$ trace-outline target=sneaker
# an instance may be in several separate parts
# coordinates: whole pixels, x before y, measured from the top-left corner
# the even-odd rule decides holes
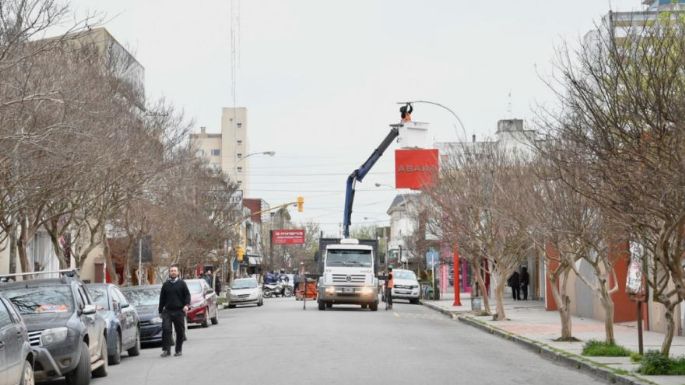
[[[170,352],[166,350],[165,349],[161,355],[161,357],[166,357],[170,356]]]
[[[182,356],[182,352],[175,352],[174,356],[177,357],[178,357]]]

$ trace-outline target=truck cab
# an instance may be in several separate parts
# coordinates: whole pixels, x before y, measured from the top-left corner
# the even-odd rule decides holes
[[[335,304],[357,304],[364,308],[369,308],[373,311],[378,310],[378,281],[375,275],[376,265],[375,249],[372,245],[360,244],[358,240],[348,238],[325,246],[325,250],[322,257],[323,267],[318,287],[318,307],[320,311],[331,307]]]

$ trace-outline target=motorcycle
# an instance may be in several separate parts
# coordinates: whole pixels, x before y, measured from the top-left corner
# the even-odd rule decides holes
[[[263,286],[263,295],[265,298],[278,297],[291,297],[293,294],[293,288],[285,283],[283,282],[278,282],[276,283],[265,283]]]

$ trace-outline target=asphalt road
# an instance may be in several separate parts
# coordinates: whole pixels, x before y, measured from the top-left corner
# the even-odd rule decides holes
[[[91,381],[95,385],[239,384],[243,385],[288,384],[413,384],[604,384],[588,375],[550,362],[509,342],[449,319],[423,306],[398,303],[393,311],[372,312],[355,307],[337,307],[323,312],[316,310],[315,302],[309,302],[307,311],[302,311],[302,303],[290,299],[267,299],[263,307],[247,307],[220,311],[220,325],[190,329],[183,357],[159,358],[160,348],[144,349],[140,357],[130,358],[124,357],[120,365],[110,367],[109,376]]]

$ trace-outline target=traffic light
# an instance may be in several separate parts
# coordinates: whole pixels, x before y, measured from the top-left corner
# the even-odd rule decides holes
[[[245,251],[243,247],[242,246],[238,246],[236,249],[237,260],[240,262],[242,262],[244,257]]]
[[[298,212],[303,212],[303,209],[304,199],[302,196],[298,196],[297,199],[297,208]]]

